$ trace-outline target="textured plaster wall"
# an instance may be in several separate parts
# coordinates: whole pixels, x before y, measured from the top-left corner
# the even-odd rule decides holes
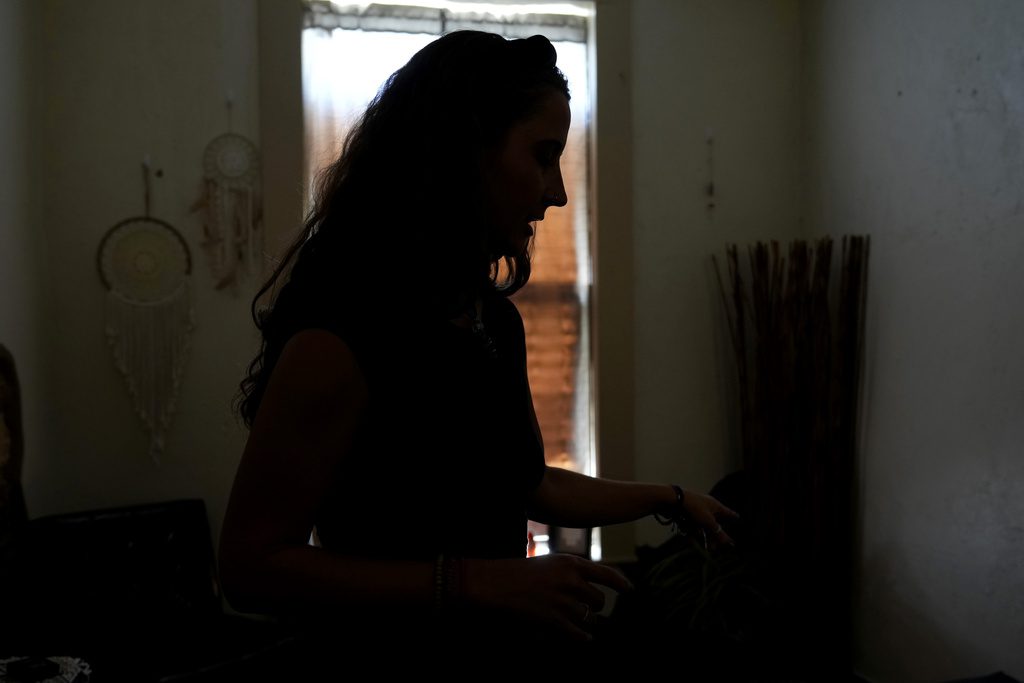
[[[725,395],[732,354],[719,319],[720,304],[709,256],[723,253],[725,243],[772,239],[786,240],[799,236],[799,153],[800,115],[799,82],[800,19],[797,1],[640,0],[633,3],[632,73],[635,336],[635,477],[641,480],[681,482],[688,487],[707,490],[722,476],[738,467],[737,445],[727,426],[732,397]],[[638,527],[637,542],[658,543],[665,533],[649,521]],[[715,186],[715,209],[708,211],[706,186],[712,178]],[[707,141],[709,130],[715,139],[710,163]]]
[[[872,235],[862,479],[861,586],[858,596],[857,657],[861,671],[876,681],[937,681],[1000,670],[1024,679],[1024,224],[1024,4],[1009,1],[857,0],[806,4],[806,118],[810,125],[806,159],[807,219],[813,230],[835,234],[868,232]]]
[[[242,434],[228,408],[243,369],[254,349],[246,302],[252,289],[250,280],[236,295],[214,291],[201,243],[201,224],[189,208],[199,195],[204,145],[229,128],[224,98],[230,90],[234,98],[233,131],[258,140],[255,3],[245,0],[163,2],[104,0],[86,3],[47,1],[36,3],[35,29],[39,36],[34,67],[39,106],[32,154],[39,158],[33,181],[42,199],[33,221],[32,233],[46,236],[38,275],[48,303],[39,309],[45,339],[46,382],[26,389],[45,393],[42,426],[48,445],[27,449],[24,480],[31,515],[186,497],[204,497],[216,531],[242,444]],[[191,247],[194,265],[191,282],[196,325],[173,424],[161,465],[148,459],[146,433],[134,414],[122,376],[116,371],[104,336],[104,293],[95,266],[96,248],[107,230],[120,220],[143,213],[141,163],[147,155],[164,176],[152,180],[152,214],[176,227]]]

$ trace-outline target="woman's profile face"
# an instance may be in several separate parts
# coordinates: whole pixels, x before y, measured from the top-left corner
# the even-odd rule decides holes
[[[543,220],[546,209],[551,206],[565,206],[567,199],[560,168],[560,157],[565,145],[570,122],[569,100],[561,93],[553,90],[544,96],[538,107],[529,117],[513,124],[503,140],[485,162],[485,173],[494,256],[514,256],[524,253],[534,232],[532,223]]]

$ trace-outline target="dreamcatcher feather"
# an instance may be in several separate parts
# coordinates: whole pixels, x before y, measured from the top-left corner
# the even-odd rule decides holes
[[[191,272],[191,254],[181,234],[167,223],[149,216],[148,165],[144,170],[146,182],[146,215],[121,221],[109,230],[100,243],[97,258],[100,277],[107,290],[105,310],[105,333],[116,367],[124,377],[135,410],[149,433],[149,455],[157,463],[164,451],[188,354],[194,322],[188,279]]]
[[[204,238],[203,242],[214,279],[216,289],[236,288],[240,272],[253,275],[262,248],[261,213],[258,189],[259,171],[259,154],[254,144],[245,137],[229,132],[216,137],[207,145],[203,156],[204,178],[201,196],[192,207],[193,211],[202,211]]]

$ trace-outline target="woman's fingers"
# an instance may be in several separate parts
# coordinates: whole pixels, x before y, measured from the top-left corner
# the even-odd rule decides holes
[[[719,508],[717,514],[726,516],[726,517],[734,519],[739,519],[739,514],[730,508],[717,501]],[[731,537],[724,531],[721,524],[717,524],[716,535],[721,542],[731,545],[735,545],[735,543]]]
[[[585,602],[570,602],[562,604],[561,617],[558,621],[558,625],[572,640],[588,640],[592,638],[591,634],[598,619],[598,613],[601,607],[595,607]]]
[[[582,641],[590,639],[589,632],[595,628],[606,599],[605,587],[618,591],[630,590],[632,586],[623,574],[612,568],[580,557],[558,554],[519,560],[472,560],[466,578],[467,593],[473,603],[486,608],[507,611],[535,625],[542,632],[562,638]]]
[[[620,572],[611,567],[587,560],[583,560],[583,576],[588,582],[606,586],[618,592],[625,592],[632,589],[632,585],[626,577]]]
[[[735,545],[734,540],[724,531],[718,517],[738,519],[739,514],[721,503],[712,496],[693,492],[687,492],[686,505],[692,519],[697,522],[711,539],[713,544],[726,544]]]
[[[580,617],[564,617],[557,622],[559,628],[570,640],[580,642],[590,641],[594,638],[586,627],[586,623]]]
[[[731,537],[725,532],[721,525],[719,525],[715,531],[715,536],[717,542],[726,544],[735,546],[735,543]]]
[[[560,594],[552,604],[558,615],[556,622],[558,628],[573,640],[590,639],[590,633],[594,628],[605,605],[606,594],[601,587],[606,587],[620,592],[631,590],[632,586],[625,576],[611,567],[573,556],[558,556],[557,562],[561,569],[567,572],[564,576]]]

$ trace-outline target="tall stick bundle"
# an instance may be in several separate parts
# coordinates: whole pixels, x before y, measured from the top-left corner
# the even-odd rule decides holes
[[[849,600],[852,574],[854,485],[860,378],[869,240],[865,235],[842,238],[838,284],[832,283],[833,240],[792,241],[784,258],[778,241],[748,246],[745,268],[736,245],[726,247],[727,276],[724,280],[716,257],[713,261],[724,305],[737,368],[742,463],[753,498],[752,530],[757,546],[791,598],[817,613],[827,611],[836,628],[849,628]]]

